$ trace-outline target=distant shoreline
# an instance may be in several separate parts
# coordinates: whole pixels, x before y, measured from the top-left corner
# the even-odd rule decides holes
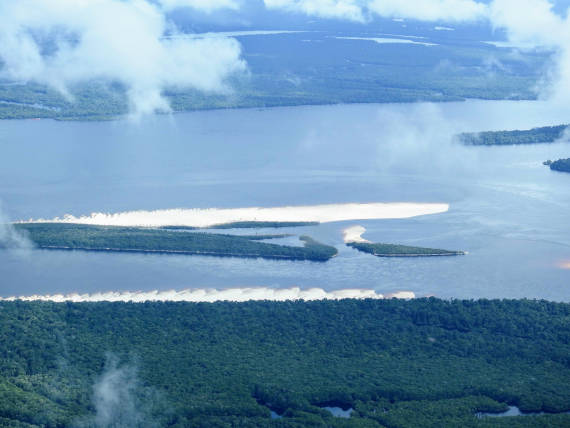
[[[519,102],[540,101],[536,98],[523,98],[519,99],[499,98],[495,99],[467,97],[459,99],[441,99],[423,100],[405,101],[407,100],[395,101],[346,102],[298,103],[294,103],[278,105],[263,105],[253,106],[249,105],[239,106],[215,107],[198,108],[185,110],[178,110],[170,112],[155,112],[150,116],[169,116],[202,112],[244,110],[268,110],[270,109],[308,107],[339,106],[366,105],[386,105],[390,104],[401,105],[409,105],[425,103],[430,104],[462,103],[470,101],[493,102],[507,101],[510,102]],[[131,114],[125,113],[120,115],[82,116],[56,117],[42,116],[0,117],[0,121],[16,120],[20,121],[27,120],[51,120],[59,122],[99,122],[124,121],[129,120]]]

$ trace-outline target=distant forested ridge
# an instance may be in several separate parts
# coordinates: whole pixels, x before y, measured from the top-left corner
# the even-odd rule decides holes
[[[525,300],[445,301],[432,298],[411,300],[376,300],[186,303],[164,302],[130,303],[69,303],[0,301],[0,427],[122,426],[143,427],[559,427],[570,426],[570,414],[551,414],[503,418],[476,418],[477,412],[499,412],[514,404],[524,411],[564,412],[570,410],[570,304]],[[355,409],[349,419],[334,418],[323,406],[335,406]],[[271,420],[270,410],[283,417]]]
[[[429,47],[380,44],[364,40],[338,40],[336,30],[331,32],[312,31],[307,33],[238,37],[248,66],[248,76],[234,76],[226,82],[233,90],[226,93],[207,93],[189,88],[175,87],[163,88],[162,93],[174,112],[224,108],[244,108],[351,103],[435,102],[460,101],[467,99],[499,100],[504,99],[536,99],[537,94],[534,88],[541,77],[545,64],[549,63],[551,52],[522,52],[520,57],[514,58],[508,49],[502,49],[477,41],[448,42],[440,40],[441,45]],[[25,83],[0,80],[0,119],[47,118],[62,120],[105,120],[122,117],[129,113],[128,84],[98,80],[69,85],[67,89],[73,96],[73,101],[47,86],[31,82]],[[490,55],[500,63],[502,67],[492,67],[492,74],[486,64]]]
[[[563,172],[570,172],[570,158],[565,158],[567,159],[559,159],[555,161],[551,161],[549,160],[543,163],[548,166],[549,166],[551,170],[553,170]]]
[[[489,131],[477,133],[463,133],[458,135],[459,141],[467,145],[515,145],[522,144],[551,143],[557,141],[562,137],[568,125],[560,125],[558,126],[552,126],[533,128],[529,130],[497,131]]]
[[[24,233],[37,247],[46,249],[104,251],[147,252],[198,255],[271,258],[299,260],[325,261],[338,254],[335,247],[322,244],[307,236],[301,236],[300,240],[304,242],[304,246],[294,247],[256,241],[283,236],[284,235],[261,235],[245,236],[211,233],[132,227],[101,226],[59,223],[24,223],[15,225],[16,229]]]
[[[381,257],[406,257],[429,256],[442,256],[463,255],[466,253],[462,251],[454,251],[421,247],[410,246],[394,244],[379,243],[351,242],[346,244],[347,245],[360,251]]]

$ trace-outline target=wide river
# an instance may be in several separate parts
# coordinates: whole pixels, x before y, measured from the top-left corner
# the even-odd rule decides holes
[[[540,102],[470,101],[462,103],[312,106],[305,107],[209,111],[147,118],[140,121],[84,122],[59,122],[47,120],[0,121],[0,198],[5,215],[14,220],[132,210],[301,205],[352,202],[449,202],[450,212],[401,220],[350,221],[286,231],[308,234],[339,249],[339,256],[325,263],[189,256],[74,252],[38,250],[0,252],[0,296],[104,291],[263,286],[271,287],[372,288],[381,293],[400,290],[447,298],[539,298],[570,302],[570,174],[557,173],[542,165],[543,160],[570,157],[570,143],[499,147],[465,147],[451,141],[456,132],[521,128],[568,123],[569,113]],[[343,246],[342,230],[355,224],[365,226],[368,240],[468,251],[467,257],[377,258]]]

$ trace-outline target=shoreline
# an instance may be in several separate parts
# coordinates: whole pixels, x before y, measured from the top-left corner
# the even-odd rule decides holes
[[[483,98],[464,97],[460,99],[443,100],[441,99],[406,101],[380,101],[362,102],[314,103],[295,103],[280,105],[268,106],[264,105],[252,106],[211,107],[174,111],[167,113],[155,112],[150,115],[161,117],[203,112],[226,111],[280,109],[286,109],[302,107],[324,107],[370,105],[409,105],[425,103],[430,104],[463,103],[471,101],[491,101],[498,102],[502,101],[513,102],[540,102],[541,100],[537,98],[519,99],[499,98],[495,99]],[[123,115],[119,116],[106,116],[102,115],[84,116],[54,117],[31,117],[9,118],[0,118],[0,121],[51,120],[58,122],[111,122],[129,121],[133,120],[128,112]]]
[[[435,253],[431,254],[371,254],[377,257],[439,257],[454,256],[467,255],[467,252],[462,251],[459,251],[455,252],[451,252],[444,254],[439,254]]]
[[[326,262],[327,260],[316,259],[312,258],[290,256],[284,255],[266,255],[258,254],[236,253],[221,253],[210,251],[172,250],[134,249],[136,248],[100,248],[80,247],[58,246],[50,246],[45,245],[41,246],[36,246],[35,249],[48,250],[71,251],[97,252],[124,253],[155,254],[182,255],[192,255],[203,256],[224,257],[247,258],[257,258],[283,260],[321,262]],[[335,255],[330,258],[337,256]]]
[[[281,288],[257,287],[219,289],[213,288],[190,288],[181,290],[123,291],[107,291],[109,292],[55,294],[20,296],[0,297],[0,301],[30,301],[75,302],[127,302],[140,303],[148,301],[191,302],[210,302],[229,301],[236,302],[259,301],[286,301],[303,300],[307,301],[320,300],[365,299],[412,299],[416,297],[412,291],[401,291],[385,294],[378,293],[373,289],[352,288],[328,291],[316,287],[303,289],[299,287]]]

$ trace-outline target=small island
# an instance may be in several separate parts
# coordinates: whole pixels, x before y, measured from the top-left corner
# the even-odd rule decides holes
[[[545,164],[543,165],[549,166],[551,170],[570,173],[570,158],[565,158],[567,159],[559,159],[555,161],[548,160],[542,163]]]
[[[570,125],[560,125],[556,126],[550,126],[533,128],[528,130],[494,131],[490,131],[475,133],[460,133],[457,137],[460,142],[466,145],[482,145],[486,146],[499,145],[514,145],[525,144],[552,143],[562,138],[566,129]]]
[[[466,253],[462,251],[452,251],[440,249],[427,248],[393,244],[379,243],[355,242],[350,242],[345,244],[362,252],[368,253],[378,257],[414,257],[437,256],[448,256],[465,255]]]
[[[101,226],[63,223],[23,223],[14,225],[16,229],[24,234],[40,249],[118,252],[131,252],[200,255],[297,260],[326,261],[338,254],[335,247],[322,244],[306,235],[299,238],[305,245],[297,247],[273,244],[259,241],[265,239],[283,237],[283,235],[256,235],[246,236],[199,232],[181,231],[136,227]]]

